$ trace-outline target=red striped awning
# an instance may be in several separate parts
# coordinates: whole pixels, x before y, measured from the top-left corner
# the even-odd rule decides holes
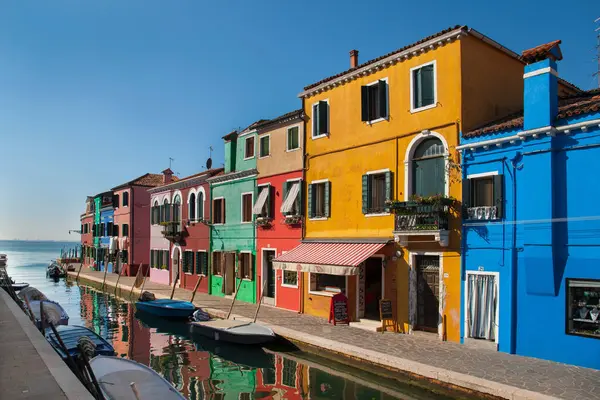
[[[281,255],[272,261],[275,269],[294,271],[312,272],[336,275],[357,275],[359,265],[368,258],[384,247],[388,243],[338,243],[313,242],[309,243],[303,243],[287,253]]]

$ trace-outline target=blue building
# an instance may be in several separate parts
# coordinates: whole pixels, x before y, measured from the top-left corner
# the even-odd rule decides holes
[[[559,40],[524,52],[524,112],[462,134],[461,145],[456,148],[462,151],[463,195],[464,212],[462,265],[463,293],[461,340],[465,343],[487,343],[501,351],[600,369],[600,215],[599,211],[600,185],[595,175],[600,168],[600,89],[584,92],[557,77],[557,61],[562,59]]]
[[[108,260],[108,272],[112,272],[113,270],[112,262],[114,257],[110,250],[111,241],[116,235],[114,224],[114,209],[116,198],[112,192],[107,192],[102,195],[100,214],[100,232],[99,245],[100,249],[98,259],[98,267],[100,271],[104,271],[105,261]]]

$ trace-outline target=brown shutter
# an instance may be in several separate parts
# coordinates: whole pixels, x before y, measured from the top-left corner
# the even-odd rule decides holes
[[[255,256],[252,254],[248,254],[249,261],[248,259],[249,265],[249,279],[254,280],[254,268]]]
[[[242,257],[242,253],[239,253],[237,256],[237,267],[236,274],[237,278],[243,278],[242,267],[242,263],[241,261]]]

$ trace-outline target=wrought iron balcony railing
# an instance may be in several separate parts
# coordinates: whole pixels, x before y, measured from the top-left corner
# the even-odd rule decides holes
[[[412,202],[405,202],[399,204],[395,209],[395,223],[394,232],[417,231],[429,231],[448,230],[449,212],[449,206],[438,204],[420,204]]]
[[[185,232],[182,223],[173,221],[175,222],[165,222],[161,223],[163,226],[162,235],[167,239],[174,242],[179,242],[185,236]]]

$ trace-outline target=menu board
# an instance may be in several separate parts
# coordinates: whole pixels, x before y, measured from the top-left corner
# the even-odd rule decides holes
[[[391,300],[387,299],[381,299],[379,303],[380,309],[380,319],[382,320],[393,319],[393,313],[392,304]]]
[[[338,293],[331,298],[329,322],[333,322],[334,326],[340,323],[345,324],[349,324],[348,307],[348,300],[346,296],[342,293]]]

